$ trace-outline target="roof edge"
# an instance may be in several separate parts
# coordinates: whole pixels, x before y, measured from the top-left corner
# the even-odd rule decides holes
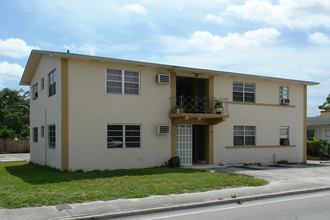
[[[48,54],[51,56],[63,58],[71,58],[69,57],[81,58],[97,60],[111,61],[122,62],[126,62],[139,65],[150,66],[157,66],[162,68],[166,68],[172,71],[179,70],[183,70],[195,72],[204,72],[200,74],[214,75],[215,76],[221,74],[236,76],[251,77],[256,78],[260,78],[272,80],[288,81],[296,83],[300,83],[306,85],[318,85],[321,83],[316,82],[291,79],[282,78],[257,75],[242,73],[240,73],[225,71],[206,69],[188,67],[182,66],[163,64],[149,62],[128,60],[124,59],[111,58],[91,55],[87,55],[81,54],[60,52],[41,50],[32,50],[30,56],[28,60],[19,85],[29,85],[30,82],[28,81],[29,77],[32,73],[31,73],[36,67],[32,64],[35,64],[35,59],[43,54]]]

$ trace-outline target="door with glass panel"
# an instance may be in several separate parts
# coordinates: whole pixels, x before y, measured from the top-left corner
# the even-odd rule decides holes
[[[192,139],[192,125],[177,125],[177,133],[176,137],[177,145],[176,152],[177,156],[179,156],[181,165],[192,165],[192,146],[193,148]]]

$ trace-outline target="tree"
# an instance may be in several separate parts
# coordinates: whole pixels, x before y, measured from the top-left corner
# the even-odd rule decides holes
[[[30,93],[22,89],[18,90],[12,90],[8,88],[4,88],[0,93],[0,138],[8,138],[29,139],[29,113]]]
[[[330,93],[326,99],[326,103],[325,101],[322,105],[318,106],[319,109],[324,110],[330,110]]]

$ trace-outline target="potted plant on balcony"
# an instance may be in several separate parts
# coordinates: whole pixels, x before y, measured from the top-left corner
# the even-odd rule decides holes
[[[215,112],[218,114],[222,114],[223,108],[223,102],[221,101],[216,100],[214,107],[215,108]]]
[[[175,106],[173,110],[174,113],[180,113],[181,110],[179,106]]]

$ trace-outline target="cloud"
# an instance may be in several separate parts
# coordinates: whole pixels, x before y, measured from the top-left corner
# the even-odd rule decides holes
[[[254,22],[262,22],[273,25],[280,26],[286,26],[290,28],[300,28],[304,29],[312,27],[330,27],[330,1],[316,0],[312,1],[306,0],[284,0],[272,1],[250,0],[241,5],[229,5],[225,11],[219,15],[208,15],[207,18],[215,22],[221,21],[224,16],[234,16],[238,18]]]
[[[211,34],[210,32],[204,31],[197,31],[193,33],[190,39],[189,38],[187,43],[201,50],[208,50],[214,52],[222,50],[231,49],[245,49],[251,47],[259,46],[262,43],[268,43],[272,41],[282,34],[274,28],[264,28],[266,29],[261,29],[250,31],[248,31],[241,35],[237,33],[229,33],[227,36],[223,37],[216,35]]]
[[[92,55],[95,55],[96,47],[92,45],[84,44],[84,45],[80,47],[76,47],[75,44],[70,44],[72,45],[64,45],[63,48],[67,50],[70,50],[70,52],[77,53]]]
[[[39,47],[31,46],[27,45],[26,42],[20,39],[16,38],[8,38],[10,39],[2,40],[0,38],[0,55],[4,56],[8,56],[14,58],[20,58],[27,57],[30,53],[32,49],[40,49]]]
[[[146,14],[146,11],[145,10],[141,5],[137,4],[129,4],[125,5],[121,8],[125,11],[123,12],[134,12],[140,14]]]
[[[16,63],[12,64],[5,61],[4,62],[0,62],[0,89],[4,88],[8,83],[8,81],[17,80],[18,82],[24,70],[23,67]]]
[[[317,32],[313,34],[309,34],[308,39],[311,42],[317,44],[330,44],[330,38],[324,34],[319,32]]]

